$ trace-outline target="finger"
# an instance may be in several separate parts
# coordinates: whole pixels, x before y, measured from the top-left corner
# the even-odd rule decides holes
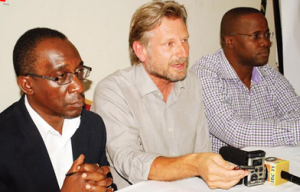
[[[69,169],[68,173],[78,172],[80,168],[80,167],[84,162],[85,157],[82,153],[73,163],[70,169]]]
[[[82,178],[85,180],[89,180],[99,182],[97,181],[101,181],[107,178],[107,176],[105,174],[96,172],[85,172],[82,174]]]
[[[86,164],[82,164],[80,167],[79,171],[86,172],[94,172],[98,170],[99,169],[99,165],[97,164],[91,164],[85,163]]]
[[[110,172],[110,168],[107,166],[101,166],[100,169],[102,169],[104,174],[106,175]]]
[[[108,190],[107,187],[104,187],[90,184],[86,184],[85,187],[86,191],[91,191],[96,192],[94,191],[101,192],[114,191],[112,190]]]

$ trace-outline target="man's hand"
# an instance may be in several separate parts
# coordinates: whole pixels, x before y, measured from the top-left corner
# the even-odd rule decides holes
[[[101,192],[113,192],[113,188],[106,188],[108,187],[112,184],[112,180],[111,178],[107,178],[107,175],[110,171],[108,167],[106,166],[99,167],[99,165],[97,164],[88,164],[84,163],[84,155],[80,155],[78,159],[73,162],[72,166],[68,172],[70,176],[66,176],[64,183],[62,187],[61,192],[82,192],[86,191]]]
[[[198,169],[201,177],[207,184],[211,189],[217,188],[228,189],[232,187],[237,184],[240,180],[241,179],[249,174],[249,172],[244,170],[233,170],[235,166],[235,165],[231,164],[223,159],[219,154],[211,153],[201,153],[197,158],[198,165]]]

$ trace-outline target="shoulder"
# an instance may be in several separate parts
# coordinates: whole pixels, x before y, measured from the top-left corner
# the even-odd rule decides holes
[[[265,65],[260,67],[257,67],[258,71],[265,77],[272,79],[270,80],[278,81],[278,79],[287,80],[280,72],[273,67],[268,64]]]
[[[129,68],[118,70],[106,77],[99,82],[97,84],[95,90],[95,94],[104,94],[106,91],[107,93],[112,91],[114,92],[118,92],[124,87],[132,85],[133,78],[134,74],[134,67],[129,67]]]
[[[8,128],[16,122],[17,122],[17,119],[18,113],[22,113],[19,109],[19,102],[15,102],[7,108],[2,112],[0,114],[0,131]]]
[[[201,59],[197,60],[195,64],[191,67],[191,71],[192,71],[199,76],[203,76],[201,75],[206,71],[213,71],[218,72],[216,71],[220,70],[221,62],[223,62],[222,59],[222,50],[218,50],[215,54],[211,55],[204,55]]]
[[[104,125],[104,124],[103,120],[100,115],[94,112],[85,110],[86,109],[83,109],[81,117],[81,122],[83,125],[100,125],[102,128]],[[93,127],[95,126],[91,126]]]

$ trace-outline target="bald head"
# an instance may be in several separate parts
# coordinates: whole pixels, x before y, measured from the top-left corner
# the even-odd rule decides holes
[[[242,17],[247,15],[256,14],[262,14],[260,11],[254,8],[246,7],[237,7],[239,8],[234,8],[225,13],[221,21],[221,27],[220,32],[222,48],[223,46],[224,36],[234,32],[238,32],[240,28],[242,28],[245,23],[243,22]]]

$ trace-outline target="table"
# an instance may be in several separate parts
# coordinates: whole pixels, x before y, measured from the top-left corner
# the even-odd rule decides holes
[[[264,191],[281,192],[295,192],[300,191],[300,186],[293,183],[289,182],[276,186],[271,185],[271,184],[266,182],[265,184],[251,187],[248,187],[243,184],[242,185],[238,185],[228,190],[217,189],[211,190],[202,179],[195,177],[190,178],[172,182],[150,181],[146,181],[138,183],[122,189],[117,191],[122,192],[199,192],[197,191],[206,192],[210,192],[212,191],[217,192],[221,191],[238,192],[260,192]],[[267,147],[249,147],[242,149],[247,151],[262,150],[266,152],[266,157],[276,157],[290,161],[290,167],[289,171],[290,173],[300,177],[300,143],[299,145],[293,146]]]

